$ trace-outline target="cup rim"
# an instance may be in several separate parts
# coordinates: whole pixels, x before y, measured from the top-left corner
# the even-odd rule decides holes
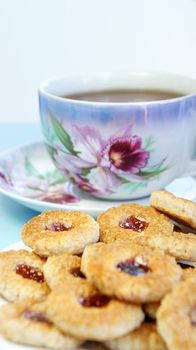
[[[159,103],[159,104],[172,103],[196,96],[196,79],[180,74],[173,73],[161,71],[133,71],[128,72],[106,72],[88,73],[89,74],[82,73],[73,73],[68,75],[62,76],[56,76],[52,78],[47,79],[41,82],[38,88],[38,93],[56,101],[60,101],[65,103],[85,105],[92,106],[98,105],[99,106],[120,106],[143,105],[149,105]],[[143,77],[146,79],[149,77],[153,78],[154,77],[157,79],[163,77],[167,79],[176,79],[186,81],[190,84],[195,84],[195,92],[188,93],[184,93],[184,95],[172,98],[160,100],[145,101],[127,102],[117,102],[95,101],[79,100],[67,97],[58,96],[54,93],[48,92],[46,89],[49,85],[56,82],[57,83],[61,81],[69,81],[69,79],[95,79],[99,78],[108,79],[112,77],[118,78],[127,77],[138,77],[136,76]],[[115,87],[118,88],[118,86]]]

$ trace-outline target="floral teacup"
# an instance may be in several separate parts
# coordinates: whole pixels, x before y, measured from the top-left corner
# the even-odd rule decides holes
[[[95,196],[107,199],[135,199],[149,195],[152,190],[162,188],[176,177],[189,172],[193,172],[196,167],[195,162],[191,160],[195,144],[196,108],[196,80],[169,74],[145,73],[118,75],[100,74],[92,77],[78,76],[50,80],[42,84],[39,90],[41,120],[46,146],[57,168],[81,190]],[[179,97],[159,101],[137,102],[100,102],[84,101],[63,97],[70,94],[79,92],[117,89],[143,89],[173,91],[177,92]]]

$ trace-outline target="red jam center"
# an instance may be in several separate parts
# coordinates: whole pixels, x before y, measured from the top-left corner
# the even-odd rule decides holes
[[[46,317],[43,313],[34,311],[33,311],[28,310],[24,312],[24,317],[30,320],[37,322],[42,322],[50,324],[52,324]]]
[[[17,265],[15,270],[16,274],[17,274],[23,277],[24,278],[32,280],[37,282],[38,283],[43,283],[45,281],[44,276],[41,270],[40,270],[29,265],[24,264],[20,264],[18,265]]]
[[[122,228],[126,229],[130,229],[137,232],[140,232],[146,229],[148,225],[148,224],[145,220],[141,219],[138,218],[134,216],[131,216],[127,218],[119,223],[119,226]]]
[[[118,269],[123,272],[133,276],[142,276],[146,274],[150,269],[149,268],[145,262],[141,262],[140,263],[139,258],[135,259],[131,258],[119,263],[117,266]]]
[[[85,307],[103,307],[107,305],[109,303],[110,299],[106,296],[98,294],[93,294],[95,295],[91,295],[85,298],[80,298],[80,304],[81,304]]]
[[[50,224],[45,226],[45,230],[48,230],[53,232],[57,232],[66,231],[72,228],[72,224],[67,224],[67,225],[63,223],[59,222],[54,222]]]
[[[77,268],[74,268],[70,271],[73,276],[75,277],[79,277],[85,279],[86,278],[82,272],[81,271],[79,267],[75,267]]]
[[[196,326],[196,307],[192,308],[192,309],[189,315],[190,316],[191,324],[194,326]]]

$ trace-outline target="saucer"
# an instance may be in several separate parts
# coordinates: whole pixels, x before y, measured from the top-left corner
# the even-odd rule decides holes
[[[5,151],[0,154],[0,193],[1,193],[17,201],[25,206],[40,212],[46,210],[52,209],[75,210],[80,210],[92,216],[96,216],[101,212],[113,206],[116,206],[122,203],[126,203],[135,202],[148,205],[149,197],[130,201],[109,201],[92,197],[85,193],[80,191],[56,169],[47,152],[44,143],[40,142],[36,142],[31,144],[26,145]],[[196,200],[196,181],[193,177],[177,178],[165,188],[178,196],[192,200]]]

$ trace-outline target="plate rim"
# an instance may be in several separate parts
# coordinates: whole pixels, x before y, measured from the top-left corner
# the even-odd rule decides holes
[[[83,198],[80,198],[80,202],[69,204],[70,203],[62,204],[55,203],[49,202],[45,202],[38,199],[30,198],[17,193],[8,188],[8,189],[3,188],[0,182],[0,194],[1,194],[23,204],[24,206],[32,208],[36,206],[41,207],[45,210],[53,210],[57,209],[68,210],[80,210],[90,214],[89,215],[95,216],[99,215],[103,211],[108,209],[106,208],[100,209],[100,206],[94,206],[86,205],[82,204]],[[44,146],[44,141],[39,140],[8,148],[0,153],[0,160],[8,154],[16,152],[20,150],[20,149],[24,149],[29,147]],[[132,203],[140,201],[148,200],[149,196],[144,198],[140,198],[133,200],[105,200],[100,198],[92,197],[94,200],[98,200],[101,202],[108,202],[108,208],[113,206],[131,202]],[[91,200],[90,196],[87,200]],[[37,209],[37,211],[41,211]]]

